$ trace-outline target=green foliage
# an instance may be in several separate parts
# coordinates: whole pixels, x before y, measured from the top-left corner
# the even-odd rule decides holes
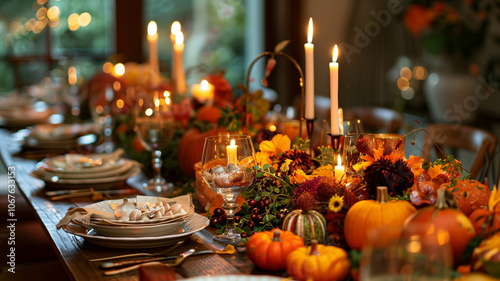
[[[462,166],[461,162],[456,160],[453,155],[448,155],[446,159],[438,159],[434,162],[424,168],[428,169],[430,167],[439,166],[439,168],[447,172],[451,177],[451,186],[455,186],[457,182],[457,173],[461,174],[463,176],[459,179],[466,180],[471,178],[471,177],[470,173],[465,169]]]

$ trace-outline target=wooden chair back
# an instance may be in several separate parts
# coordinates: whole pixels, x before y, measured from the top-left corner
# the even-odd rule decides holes
[[[360,119],[366,132],[373,133],[397,133],[403,125],[404,121],[403,115],[396,111],[391,109],[379,107],[355,107],[344,110],[344,120],[353,120]]]
[[[430,159],[432,150],[434,148],[438,157],[443,158],[445,157],[442,152],[436,145],[442,148],[448,147],[455,149],[464,149],[476,153],[470,171],[472,178],[482,182],[483,179],[488,173],[492,158],[498,142],[497,137],[493,134],[485,130],[468,126],[459,126],[452,124],[429,124],[426,129],[427,133],[425,137],[422,153],[422,157],[426,163],[431,163]]]

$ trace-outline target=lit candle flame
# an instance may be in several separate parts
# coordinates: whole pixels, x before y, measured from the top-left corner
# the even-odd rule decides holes
[[[230,146],[235,146],[235,140],[231,140],[230,142]]]
[[[312,43],[313,33],[313,22],[312,18],[309,19],[308,32],[307,41],[308,43]]]
[[[157,25],[155,21],[150,21],[148,25],[147,31],[149,36],[155,36],[157,32]]]
[[[200,87],[201,89],[206,91],[210,89],[210,86],[207,80],[203,80],[200,84]]]
[[[178,45],[182,45],[184,40],[183,32],[181,31],[180,31],[176,34],[175,39],[175,44]]]
[[[332,62],[337,62],[338,54],[338,48],[336,44],[333,49],[332,60]]]
[[[337,158],[337,166],[342,166],[340,154],[339,154]]]
[[[174,21],[171,26],[171,34],[174,34],[175,35],[181,31],[181,26],[179,22],[178,21]]]

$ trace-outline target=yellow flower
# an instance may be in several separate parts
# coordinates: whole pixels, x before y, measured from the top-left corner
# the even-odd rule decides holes
[[[305,174],[304,170],[298,169],[294,171],[294,172],[290,177],[290,183],[295,184],[301,184],[305,182],[305,181],[309,179],[309,176]]]
[[[257,162],[258,165],[262,167],[266,164],[272,165],[272,161],[270,158],[269,154],[265,152],[256,152],[255,154],[255,158]]]
[[[274,157],[279,156],[280,153],[283,153],[291,149],[291,141],[288,136],[280,134],[276,134],[271,141],[262,141],[259,146],[261,152],[264,152],[268,153],[270,157]]]
[[[344,203],[343,196],[333,195],[335,196],[332,196],[329,202],[329,204],[328,206],[330,211],[336,213],[340,211],[344,205]]]
[[[289,167],[290,163],[294,162],[290,159],[286,159],[284,163],[281,167],[281,172],[283,173],[287,173],[289,171]]]
[[[364,161],[358,163],[353,166],[353,169],[358,172],[360,171],[364,171],[366,168],[372,164],[372,162]]]
[[[318,177],[318,176],[330,178],[334,178],[334,173],[333,168],[331,164],[327,164],[329,165],[322,166],[314,170],[313,169],[312,176],[314,177]]]

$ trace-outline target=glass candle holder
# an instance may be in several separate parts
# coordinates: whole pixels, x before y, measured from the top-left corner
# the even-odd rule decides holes
[[[384,151],[384,155],[387,155],[393,152],[400,153],[404,155],[405,151],[405,138],[403,135],[397,134],[375,134],[375,141],[377,149],[383,149]]]

